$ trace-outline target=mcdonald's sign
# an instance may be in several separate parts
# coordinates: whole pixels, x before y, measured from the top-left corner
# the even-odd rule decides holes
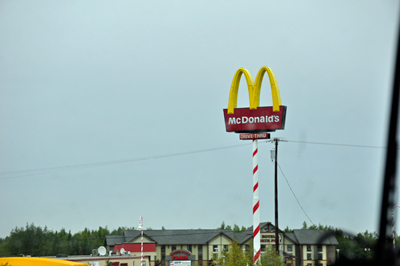
[[[238,69],[235,74],[232,83],[229,98],[228,108],[223,110],[224,114],[226,128],[226,132],[247,133],[271,132],[280,129],[284,129],[285,124],[286,112],[287,107],[282,105],[277,81],[273,72],[270,68],[264,66],[259,71],[254,82],[252,77],[249,71],[243,68]],[[265,73],[267,73],[270,81],[273,105],[270,107],[259,107],[260,99],[261,86]],[[249,96],[250,108],[237,108],[237,100],[239,85],[242,74],[245,76],[247,84]]]

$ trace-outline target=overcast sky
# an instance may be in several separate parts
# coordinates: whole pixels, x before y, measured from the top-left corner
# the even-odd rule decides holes
[[[38,0],[32,1],[0,0],[0,237],[7,237],[13,228],[32,223],[55,231],[64,228],[75,233],[85,228],[138,226],[140,216],[144,216],[144,227],[175,229],[217,228],[222,223],[252,226],[252,141],[241,141],[236,133],[226,133],[222,110],[227,107],[231,83],[237,68],[247,68],[255,77],[261,66],[269,66],[274,72],[279,85],[283,105],[287,106],[286,128],[271,135],[289,140],[279,144],[279,227],[301,228],[303,222],[339,227],[350,232],[377,231],[390,99],[399,14],[399,1],[344,1],[152,1],[68,1]],[[269,157],[274,144],[259,141],[260,220],[274,222],[274,166]],[[269,79],[264,79],[261,95],[261,106],[272,106]],[[248,107],[247,87],[243,78],[239,88],[238,107]],[[302,211],[287,183],[285,177],[306,213]]]

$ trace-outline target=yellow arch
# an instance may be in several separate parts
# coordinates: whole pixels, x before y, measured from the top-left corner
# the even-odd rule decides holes
[[[258,107],[260,102],[260,98],[261,86],[265,72],[267,72],[270,81],[272,97],[273,105],[273,111],[279,111],[279,106],[283,105],[282,104],[281,101],[279,88],[278,85],[276,78],[272,70],[264,65],[259,71],[256,77],[255,83],[254,86],[254,100],[257,107]]]
[[[253,104],[252,103],[252,99],[251,95],[253,95],[254,88],[254,84],[253,79],[250,73],[247,69],[241,68],[237,70],[235,74],[232,82],[231,87],[229,98],[228,109],[228,114],[233,114],[234,110],[237,106],[237,101],[239,85],[242,73],[245,76],[247,83],[249,95],[249,99],[250,107],[250,109]]]
[[[41,266],[87,266],[87,264],[83,263],[76,262],[58,259],[43,258],[27,257],[3,257],[5,258],[0,258],[0,264],[4,264],[8,263],[8,265],[13,266],[27,266],[29,265],[36,266],[34,265]]]
[[[249,95],[250,109],[255,109],[259,107],[260,99],[261,86],[265,72],[267,72],[270,81],[271,89],[273,104],[273,111],[280,111],[279,107],[282,105],[280,95],[278,84],[275,76],[273,72],[270,68],[264,66],[259,70],[254,84],[253,79],[250,73],[247,69],[241,68],[237,70],[233,79],[230,92],[229,98],[228,109],[227,114],[233,114],[236,107],[237,109],[237,101],[238,91],[241,75],[243,74],[245,75],[248,87]]]

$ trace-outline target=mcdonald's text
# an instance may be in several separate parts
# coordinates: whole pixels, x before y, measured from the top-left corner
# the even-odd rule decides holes
[[[233,114],[228,114],[226,109],[224,109],[224,113],[226,128],[226,132],[248,133],[255,132],[263,132],[274,131],[277,129],[284,129],[286,113],[286,106],[281,106],[279,111],[274,112],[272,107],[259,107],[255,109],[245,108],[236,108]]]

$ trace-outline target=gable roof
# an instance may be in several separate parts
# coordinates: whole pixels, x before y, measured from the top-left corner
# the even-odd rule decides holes
[[[110,246],[114,246],[116,244],[120,244],[124,242],[125,242],[125,239],[124,235],[106,235],[105,242],[106,245]]]
[[[158,245],[199,245],[206,244],[216,237],[222,234],[231,240],[235,239],[239,244],[243,244],[253,238],[252,225],[245,232],[235,233],[231,230],[213,229],[199,229],[169,230],[144,230],[144,235],[153,241]],[[300,244],[313,244],[338,245],[337,239],[333,236],[322,230],[304,229],[296,229],[291,233],[286,233],[280,230],[278,231],[294,242]],[[127,230],[121,235],[107,235],[105,241],[105,245],[112,246],[116,244],[128,243],[140,236],[141,230]],[[275,227],[272,223],[268,222],[260,223],[260,229],[263,230],[267,229],[273,231]]]
[[[238,235],[236,239],[239,241],[239,244],[243,244],[244,243],[253,237],[253,226],[251,226],[245,231],[239,234],[242,234],[242,236]],[[265,230],[271,231],[275,231],[275,226],[270,222],[262,222],[264,223],[260,223],[260,231]],[[278,228],[280,234],[281,233],[285,236],[287,236],[287,234],[283,231],[279,229]],[[294,242],[298,242],[294,240],[296,239],[291,238]]]
[[[336,238],[331,234],[322,230],[310,229],[294,229],[293,233],[297,239],[300,244],[316,244],[337,245],[339,244]]]
[[[197,245],[201,244],[205,244],[210,241],[217,236],[222,234],[231,239],[235,237],[231,230],[211,229],[200,229],[198,230],[144,230],[144,235],[153,240],[159,245],[189,244]],[[140,230],[126,230],[123,235],[119,236],[106,236],[106,245],[112,245],[129,242],[138,237],[140,237]]]

